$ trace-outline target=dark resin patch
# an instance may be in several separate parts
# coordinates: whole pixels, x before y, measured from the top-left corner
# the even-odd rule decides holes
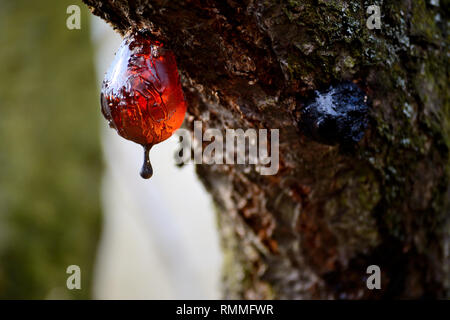
[[[357,143],[363,136],[368,122],[367,117],[368,107],[365,101],[365,95],[363,91],[353,83],[343,83],[336,86],[332,86],[327,90],[323,92],[316,91],[314,97],[307,102],[301,111],[300,128],[305,135],[312,139],[324,144],[333,145],[339,144],[346,145]]]

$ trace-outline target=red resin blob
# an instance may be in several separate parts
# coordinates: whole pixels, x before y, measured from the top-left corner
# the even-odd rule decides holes
[[[162,44],[149,38],[145,30],[140,30],[132,33],[125,37],[104,79],[101,92],[101,104],[102,112],[111,127],[116,129],[119,134],[126,139],[136,142],[144,147],[144,164],[141,170],[141,176],[149,179],[153,173],[149,159],[149,152],[152,146],[170,137],[182,124],[186,111],[186,107],[177,69],[174,54],[170,51],[164,49]]]

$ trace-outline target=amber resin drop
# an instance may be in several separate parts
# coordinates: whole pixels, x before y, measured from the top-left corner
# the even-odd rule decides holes
[[[119,134],[126,139],[136,142],[144,147],[144,163],[140,173],[143,178],[150,178],[153,172],[149,158],[149,152],[152,146],[170,137],[181,125],[184,119],[186,107],[178,73],[174,53],[164,48],[160,42],[151,40],[147,31],[141,30],[130,33],[125,37],[118,51],[112,64],[106,74],[101,88],[101,111],[111,127],[116,129]]]

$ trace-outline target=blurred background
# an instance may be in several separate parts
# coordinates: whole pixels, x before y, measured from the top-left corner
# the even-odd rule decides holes
[[[122,39],[106,23],[91,15],[81,1],[47,1],[0,0],[0,166],[0,299],[219,299],[221,256],[215,218],[210,199],[196,178],[192,164],[177,169],[173,157],[177,147],[176,136],[154,147],[151,154],[154,176],[149,180],[140,179],[139,171],[143,155],[140,146],[119,137],[100,116],[99,89],[103,75]],[[81,290],[69,290],[66,286],[68,265],[78,265],[81,269]],[[68,30],[66,20],[71,16],[66,11],[69,5],[77,5],[81,10],[81,29]]]

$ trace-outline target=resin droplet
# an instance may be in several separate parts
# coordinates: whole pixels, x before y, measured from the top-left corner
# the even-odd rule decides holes
[[[144,146],[144,161],[141,169],[140,174],[142,178],[147,179],[151,178],[153,174],[153,171],[151,163],[149,158],[149,154],[151,147],[152,146]]]
[[[117,52],[114,60],[106,74],[103,83],[101,93],[101,111],[111,127],[117,130],[118,134],[127,139],[135,142],[144,146],[146,156],[141,174],[144,178],[149,178],[152,172],[149,159],[147,164],[149,147],[167,139],[180,127],[184,119],[186,111],[186,106],[180,82],[174,54],[170,51],[164,48],[160,42],[152,40],[147,30],[134,31],[126,36]]]

